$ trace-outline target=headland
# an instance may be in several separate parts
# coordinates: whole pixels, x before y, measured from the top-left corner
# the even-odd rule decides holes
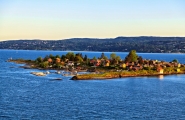
[[[155,60],[149,60],[145,59],[140,56],[137,55],[135,50],[133,50],[129,52],[129,53],[125,58],[124,60],[120,59],[120,56],[118,56],[114,53],[111,54],[109,60],[108,58],[103,52],[99,58],[94,57],[93,59],[89,59],[86,54],[84,57],[81,53],[74,54],[73,52],[69,52],[65,55],[58,55],[54,56],[50,54],[44,57],[45,58],[39,57],[34,60],[15,59],[9,59],[8,62],[14,62],[20,64],[24,64],[26,65],[20,67],[22,67],[28,69],[34,69],[51,70],[55,70],[59,71],[61,70],[70,72],[76,74],[72,74],[72,80],[90,80],[97,79],[99,80],[104,79],[121,78],[128,77],[149,76],[169,75],[176,74],[185,74],[185,65],[178,62],[178,60],[174,58],[174,60],[170,62]],[[83,74],[77,74],[80,72],[86,72]]]

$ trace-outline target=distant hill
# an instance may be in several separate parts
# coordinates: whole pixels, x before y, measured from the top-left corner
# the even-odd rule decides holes
[[[106,52],[104,51],[111,52],[129,52],[129,51],[134,49],[138,52],[157,53],[185,53],[185,37],[148,37],[143,36],[139,37],[121,37],[106,39],[83,38],[75,38],[60,40],[20,40],[4,41],[0,42],[0,49],[5,49],[26,50],[58,50],[65,51],[69,50],[74,51],[99,51]]]

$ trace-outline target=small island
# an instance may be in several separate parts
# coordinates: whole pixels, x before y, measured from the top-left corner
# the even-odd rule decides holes
[[[73,52],[69,52],[65,55],[60,56],[60,55],[53,56],[52,54],[45,56],[44,58],[40,57],[36,58],[36,60],[32,60],[16,59],[17,60],[10,59],[7,61],[11,62],[22,63],[26,65],[21,67],[29,69],[35,68],[34,69],[54,70],[58,71],[57,74],[61,70],[69,72],[72,76],[71,80],[84,80],[101,79],[105,79],[120,78],[127,77],[148,76],[168,75],[175,74],[185,74],[185,65],[180,63],[175,59],[170,62],[155,60],[150,60],[144,59],[140,56],[137,55],[135,50],[131,50],[124,60],[123,60],[113,52],[110,56],[110,60],[103,52],[99,58],[93,57],[95,58],[90,59],[86,56],[88,55],[83,56],[82,53],[78,53],[74,54]],[[81,72],[85,73],[83,74],[77,74]]]

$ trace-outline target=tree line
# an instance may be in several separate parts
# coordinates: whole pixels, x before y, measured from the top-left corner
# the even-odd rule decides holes
[[[61,67],[66,65],[66,63],[70,62],[74,62],[75,64],[86,65],[90,66],[91,65],[90,60],[110,60],[110,61],[111,65],[115,65],[120,63],[121,62],[133,62],[138,61],[136,60],[142,61],[142,57],[138,57],[135,50],[131,50],[129,54],[126,56],[124,60],[121,60],[120,56],[118,56],[114,53],[111,53],[110,55],[110,59],[103,53],[102,53],[100,57],[96,58],[97,57],[93,57],[93,59],[88,58],[88,56],[86,55],[83,56],[82,53],[77,53],[69,52],[65,55],[55,55],[55,56],[51,54],[50,55],[46,55],[44,58],[40,57],[38,57],[35,61],[35,62],[39,67],[46,68],[50,67],[55,68],[61,68]]]

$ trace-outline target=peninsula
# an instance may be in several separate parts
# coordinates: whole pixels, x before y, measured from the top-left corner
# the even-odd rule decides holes
[[[73,52],[69,52],[65,55],[58,55],[54,56],[51,54],[44,57],[45,58],[39,57],[35,59],[37,60],[23,60],[25,59],[8,60],[9,62],[24,63],[26,63],[25,64],[24,68],[28,68],[32,69],[32,68],[49,70],[50,69],[54,69],[58,71],[62,70],[72,72],[70,73],[75,73],[71,79],[74,80],[79,80],[100,79],[104,79],[119,78],[126,77],[147,76],[167,75],[176,74],[185,74],[185,65],[178,62],[178,60],[174,59],[174,60],[170,62],[154,60],[150,60],[144,59],[140,56],[137,55],[135,50],[131,50],[127,56],[123,60],[118,56],[114,53],[111,54],[109,60],[108,58],[103,52],[99,58],[94,57],[93,59],[89,59],[86,54],[84,56],[80,53],[78,53],[74,54]],[[80,72],[85,72],[85,74],[77,74]]]

